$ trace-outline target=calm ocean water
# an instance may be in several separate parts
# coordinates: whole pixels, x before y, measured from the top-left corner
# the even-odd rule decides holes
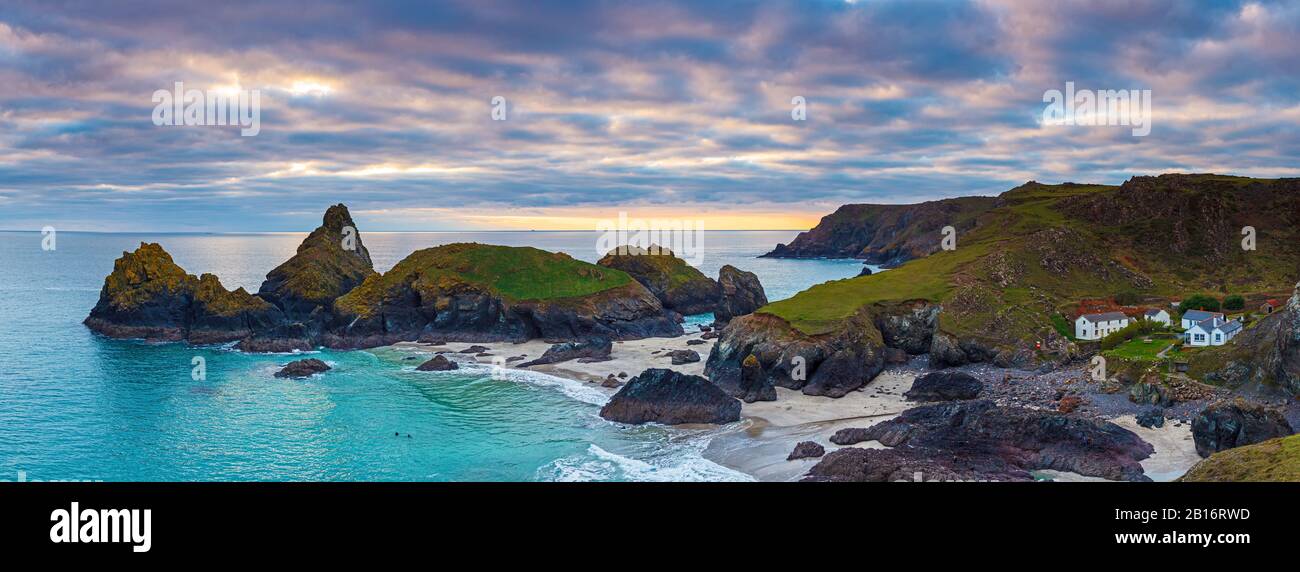
[[[444,374],[417,373],[400,349],[316,353],[336,370],[300,382],[271,377],[289,356],[247,355],[217,347],[204,348],[103,339],[81,326],[116,258],[142,241],[160,242],[189,273],[216,273],[228,288],[242,286],[255,293],[266,272],[291,256],[306,233],[217,235],[59,233],[55,251],[42,251],[39,233],[0,232],[0,320],[9,332],[0,338],[0,480],[102,480],[161,481],[184,480],[743,480],[749,477],[705,460],[699,454],[718,430],[686,430],[654,426],[628,428],[604,421],[596,415],[606,396],[584,384],[528,372],[511,372],[507,379],[492,379],[486,369]],[[724,263],[758,273],[771,300],[782,299],[816,283],[856,275],[861,265],[854,261],[755,259],[778,242],[790,242],[795,231],[707,232],[700,269],[713,277]],[[446,243],[470,241],[539,247],[595,262],[595,232],[493,232],[489,233],[363,233],[378,271],[385,271],[413,250]],[[206,358],[207,380],[191,380],[192,357]]]

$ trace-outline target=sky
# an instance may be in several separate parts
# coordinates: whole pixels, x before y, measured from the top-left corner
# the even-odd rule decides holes
[[[1168,172],[1209,172],[1267,177],[1300,177],[1300,0],[1246,2],[1169,0],[1024,1],[836,0],[745,2],[471,0],[434,2],[74,2],[7,0],[0,4],[0,229],[209,232],[309,230],[330,203],[347,203],[362,230],[589,229],[624,213],[635,219],[702,221],[707,229],[805,229],[844,203],[909,203],[955,196],[996,194],[1028,181],[1120,183],[1132,176]],[[1043,122],[1044,93],[1067,84],[1090,90],[1151,90],[1151,132],[1140,138],[1125,126],[1054,125]],[[260,132],[242,137],[238,127],[154,125],[155,93],[177,83],[207,92],[259,91]],[[806,103],[803,121],[791,116],[796,96]],[[492,117],[496,97],[504,98],[505,120]]]

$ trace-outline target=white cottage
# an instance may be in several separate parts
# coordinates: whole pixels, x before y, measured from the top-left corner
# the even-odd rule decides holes
[[[1233,320],[1229,321],[1216,316],[1207,319],[1194,325],[1186,331],[1186,344],[1190,346],[1222,346],[1241,331],[1242,325],[1240,321]]]
[[[1211,318],[1216,318],[1223,320],[1225,317],[1223,313],[1198,310],[1189,310],[1181,316],[1181,326],[1184,331],[1189,330],[1199,323]]]
[[[1121,312],[1104,312],[1106,313],[1085,314],[1078,317],[1075,322],[1075,338],[1082,340],[1098,340],[1129,325],[1130,321],[1129,317]]]
[[[1144,312],[1143,317],[1144,320],[1160,323],[1166,326],[1171,325],[1171,317],[1169,313],[1163,309],[1157,310],[1151,309]]]

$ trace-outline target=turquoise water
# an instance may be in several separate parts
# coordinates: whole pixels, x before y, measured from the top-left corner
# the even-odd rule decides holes
[[[56,251],[42,251],[40,233],[0,232],[0,319],[8,333],[0,338],[0,480],[102,480],[106,481],[239,480],[443,480],[468,481],[565,480],[745,480],[749,477],[703,459],[699,454],[718,430],[689,430],[655,426],[628,427],[603,421],[596,413],[607,397],[587,384],[517,370],[495,379],[477,365],[454,373],[415,372],[411,349],[314,353],[335,369],[307,380],[283,380],[271,376],[291,355],[246,355],[229,349],[106,339],[92,334],[80,324],[95,301],[113,260],[142,241],[160,242],[190,273],[213,272],[230,288],[241,286],[255,292],[266,272],[290,256],[305,234],[190,235],[59,233]],[[817,282],[856,275],[861,265],[853,261],[754,259],[778,242],[789,242],[795,232],[709,232],[701,269],[712,276],[725,263],[758,273],[772,300],[784,298]],[[412,250],[449,242],[468,241],[535,246],[595,261],[594,233],[505,232],[501,233],[365,233],[363,237],[379,271],[386,270]],[[191,375],[195,356],[206,360],[206,379],[196,382]],[[687,324],[706,322],[707,317],[690,317]]]

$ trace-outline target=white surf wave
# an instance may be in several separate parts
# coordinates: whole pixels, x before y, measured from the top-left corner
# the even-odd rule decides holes
[[[558,459],[538,470],[538,480],[562,482],[619,481],[657,482],[742,482],[755,480],[752,476],[728,468],[701,457],[702,446],[682,445],[649,460],[641,460],[610,452],[594,444],[590,444],[585,454],[578,454]]]

